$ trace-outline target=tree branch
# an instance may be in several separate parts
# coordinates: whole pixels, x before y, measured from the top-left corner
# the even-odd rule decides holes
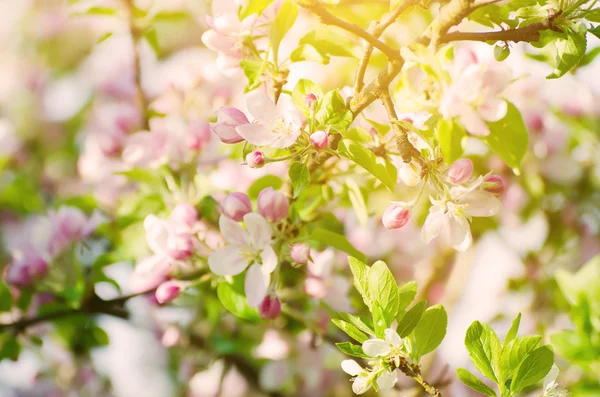
[[[139,29],[135,26],[134,9],[135,6],[133,0],[124,0],[128,13],[128,22],[130,35],[133,43],[132,47],[134,66],[134,76],[136,100],[142,113],[143,126],[144,130],[149,128],[149,121],[147,115],[148,105],[148,101],[142,87],[141,70],[141,59],[138,45],[140,37]]]
[[[456,41],[480,41],[485,42],[489,41],[518,42],[537,42],[540,38],[540,32],[551,28],[551,20],[547,20],[542,22],[534,23],[523,28],[518,28],[498,31],[486,32],[453,32],[445,34],[439,41],[439,43],[446,43]]]

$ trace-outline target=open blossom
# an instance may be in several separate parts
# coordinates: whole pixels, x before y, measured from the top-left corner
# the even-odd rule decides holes
[[[277,255],[271,246],[272,230],[268,222],[261,216],[255,213],[248,213],[243,218],[246,229],[238,223],[226,216],[221,216],[219,220],[220,231],[228,245],[218,250],[211,255],[208,260],[209,267],[213,273],[223,276],[233,276],[239,274],[248,268],[245,279],[245,292],[249,305],[255,308],[263,301],[270,283],[270,275],[275,269],[277,265]]]
[[[101,221],[101,216],[97,211],[89,218],[83,211],[76,207],[66,206],[62,206],[57,211],[53,211],[48,214],[48,220],[50,224],[48,240],[48,255],[55,256],[65,251],[73,243],[84,239],[92,234]]]
[[[48,270],[48,263],[35,253],[19,253],[15,257],[12,263],[9,264],[5,270],[4,277],[7,283],[17,287],[25,287],[30,285],[41,278],[45,276]]]
[[[394,328],[389,328],[384,331],[385,339],[374,338],[364,341],[362,345],[363,352],[370,357],[384,357],[392,353],[398,354],[405,343],[403,341]]]
[[[486,123],[498,121],[506,115],[507,109],[507,102],[500,96],[510,83],[511,76],[510,69],[498,64],[487,64],[478,61],[476,56],[472,53],[471,61],[457,62],[453,74],[452,84],[446,91],[442,99],[439,110],[444,118],[459,117],[462,124],[471,135],[484,136],[489,135],[490,131]],[[460,59],[466,59],[470,57],[456,57]]]
[[[450,189],[449,197],[438,200],[431,199],[433,204],[422,228],[422,238],[427,244],[440,234],[449,245],[458,251],[464,251],[471,246],[472,240],[469,221],[471,216],[486,217],[495,215],[500,207],[500,201],[491,193],[480,189],[484,178],[480,177],[468,187],[456,186]]]
[[[236,129],[239,125],[248,124],[249,121],[244,113],[238,109],[233,107],[223,107],[216,111],[217,121],[212,127],[212,131],[216,134],[223,143],[232,144],[240,142],[244,140],[237,132]]]
[[[371,388],[374,378],[376,378],[377,386],[381,389],[389,389],[393,388],[397,380],[397,376],[395,371],[389,372],[386,370],[369,372],[363,368],[354,360],[344,360],[341,364],[343,371],[354,377],[352,387],[353,392],[358,395],[363,394]]]
[[[286,148],[294,144],[300,135],[306,123],[304,115],[293,106],[290,96],[282,95],[276,105],[265,93],[258,91],[254,91],[246,95],[246,101],[249,112],[255,118],[253,123],[240,125],[236,128],[236,132],[251,144],[258,146],[269,146],[275,148]]]

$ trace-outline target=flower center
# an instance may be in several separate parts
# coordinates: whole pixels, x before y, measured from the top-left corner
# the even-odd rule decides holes
[[[276,121],[273,123],[272,128],[273,132],[278,135],[283,136],[287,136],[291,134],[292,133],[292,129],[290,123],[286,122],[282,117],[278,117]]]

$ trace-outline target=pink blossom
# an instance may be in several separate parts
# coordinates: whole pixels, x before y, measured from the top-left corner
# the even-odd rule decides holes
[[[286,148],[294,144],[300,135],[306,123],[304,115],[298,110],[293,105],[290,97],[286,95],[281,96],[277,104],[267,97],[265,93],[258,91],[254,91],[246,95],[246,102],[249,112],[255,118],[253,123],[240,125],[236,128],[236,132],[251,144],[258,146],[269,146],[275,148]]]
[[[181,329],[176,326],[169,326],[164,332],[161,338],[161,342],[164,347],[170,348],[175,346],[179,344],[181,339],[182,335]]]
[[[249,124],[249,121],[244,113],[238,109],[233,107],[223,107],[216,111],[217,121],[212,127],[212,131],[217,135],[222,142],[231,144],[240,142],[244,140],[237,132],[236,129],[239,125]]]
[[[308,270],[308,276],[305,281],[304,287],[306,293],[316,299],[322,299],[335,310],[349,312],[353,311],[348,297],[348,293],[351,287],[351,281],[340,275],[334,274],[335,252],[331,249],[313,255],[313,261],[308,262],[307,268]]]
[[[181,294],[182,287],[180,283],[176,281],[169,280],[159,285],[156,291],[155,295],[156,299],[159,304],[164,304],[170,302],[179,296],[180,292]]]
[[[20,288],[29,286],[45,276],[48,270],[48,263],[35,253],[26,253],[13,260],[13,262],[7,266],[4,276],[6,282]]]
[[[264,319],[275,319],[280,315],[281,311],[281,304],[279,300],[276,296],[266,296],[258,307],[260,316]]]
[[[257,200],[259,213],[271,222],[280,222],[288,216],[289,210],[289,201],[283,193],[276,191],[271,187],[269,187],[264,189],[260,192]]]
[[[308,262],[310,254],[310,246],[305,243],[297,243],[292,246],[291,251],[291,257],[296,263],[301,264],[305,264]]]
[[[396,204],[391,204],[385,211],[382,218],[382,222],[386,229],[398,229],[404,226],[408,222],[410,218],[410,214],[409,210],[400,206]]]
[[[62,206],[55,212],[53,211],[48,214],[48,219],[50,226],[48,244],[48,253],[52,256],[58,255],[63,252],[71,245],[76,242],[84,239],[90,236],[103,219],[99,212],[95,212],[92,216],[88,218],[83,211],[76,207]]]
[[[311,144],[318,150],[322,150],[327,148],[329,144],[329,137],[326,131],[317,131],[312,134],[311,133],[310,140]]]
[[[243,193],[239,192],[232,192],[222,201],[221,206],[221,210],[224,215],[227,216],[237,222],[241,221],[246,214],[252,211],[252,205],[247,195]]]
[[[254,168],[259,168],[263,166],[265,162],[265,158],[263,153],[260,151],[255,151],[251,152],[247,155],[245,160],[249,167]]]
[[[455,184],[462,184],[466,182],[471,178],[473,171],[473,164],[471,160],[467,158],[461,158],[453,163],[448,170],[448,176],[451,182]]]
[[[170,221],[174,224],[176,229],[181,232],[186,231],[191,231],[198,219],[198,213],[196,209],[191,204],[185,203],[178,203],[175,207],[171,213],[170,217]]]
[[[492,193],[496,196],[500,196],[504,193],[505,189],[505,184],[504,180],[501,176],[497,175],[490,175],[484,179],[484,187],[485,191]]]

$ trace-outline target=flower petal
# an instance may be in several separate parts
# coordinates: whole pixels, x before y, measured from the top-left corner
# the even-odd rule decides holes
[[[357,376],[361,373],[365,372],[365,370],[354,360],[348,359],[350,360],[343,360],[341,363],[341,367],[343,371],[352,376]]]
[[[472,242],[472,237],[468,220],[466,218],[450,216],[446,216],[442,228],[442,233],[443,237],[448,244],[457,251],[462,252],[469,248]]]
[[[277,140],[278,136],[270,131],[266,127],[261,124],[251,123],[253,124],[245,124],[237,126],[235,130],[240,136],[250,143],[257,146],[268,146]]]
[[[492,98],[487,98],[485,102],[481,105],[479,109],[479,113],[483,119],[491,122],[495,122],[500,120],[506,116],[508,108],[507,102],[504,99],[496,97],[490,97]]]
[[[251,242],[251,238],[249,232],[245,229],[238,223],[228,217],[223,215],[219,220],[219,225],[220,231],[224,238],[227,243],[232,244],[241,245],[249,247]]]
[[[259,249],[263,249],[270,245],[271,240],[272,236],[272,229],[270,224],[260,215],[256,213],[251,213],[245,214],[243,219],[247,230],[249,234],[251,243],[254,248]]]
[[[352,387],[353,392],[358,395],[362,394],[369,390],[371,388],[371,384],[370,379],[366,376],[358,376],[354,381]]]
[[[389,329],[384,330],[385,338],[388,343],[394,346],[400,346],[404,343],[402,339],[398,334],[395,329],[391,328],[387,328]]]
[[[270,147],[275,148],[286,148],[294,144],[297,140],[301,133],[298,131],[297,133],[293,133],[283,136],[279,137],[277,140],[270,144]]]
[[[264,273],[269,274],[273,272],[277,266],[278,262],[276,253],[270,245],[263,249],[261,254],[262,264],[261,268]]]
[[[270,281],[270,275],[262,273],[261,266],[257,264],[253,264],[248,270],[246,274],[244,288],[248,303],[252,307],[258,307],[265,297],[267,292]]]
[[[367,356],[371,357],[375,357],[384,356],[390,353],[391,350],[390,345],[388,342],[381,339],[370,339],[365,341],[362,345],[363,351]]]
[[[468,132],[473,135],[478,136],[486,136],[490,133],[489,129],[487,125],[484,121],[479,113],[469,106],[465,106],[461,109],[460,116],[460,120]]]
[[[208,261],[209,267],[213,273],[223,276],[233,276],[239,274],[248,266],[248,262],[243,255],[245,248],[244,246],[236,245],[229,245],[216,251],[209,256]]]
[[[397,381],[397,376],[396,371],[389,372],[385,371],[377,378],[377,384],[380,389],[388,389],[393,388],[395,384]]]
[[[490,192],[479,190],[475,190],[468,193],[464,200],[467,205],[466,211],[470,216],[487,217],[495,215],[500,209],[501,204],[497,197]]]
[[[247,108],[256,121],[263,124],[271,125],[275,123],[280,116],[277,106],[264,92],[258,91],[253,91],[245,95]]]
[[[421,235],[422,239],[425,243],[429,243],[436,237],[440,234],[440,233],[445,215],[444,214],[444,209],[440,206],[435,205],[430,208],[430,212],[426,219],[421,231]]]
[[[167,222],[151,214],[144,219],[144,228],[146,232],[146,241],[153,253],[158,254],[166,252],[167,248],[166,244],[171,233],[170,233]]]

